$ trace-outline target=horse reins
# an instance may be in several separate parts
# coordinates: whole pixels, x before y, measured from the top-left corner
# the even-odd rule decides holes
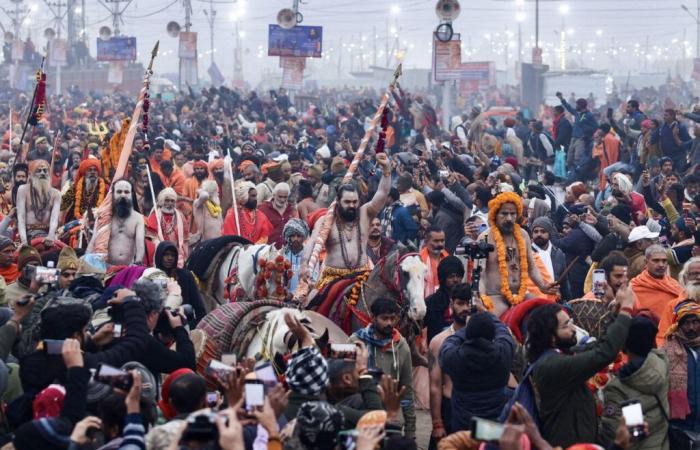
[[[377,264],[380,268],[379,279],[389,291],[398,295],[398,302],[401,306],[402,312],[404,315],[409,305],[404,300],[404,294],[401,282],[401,264],[404,259],[411,256],[418,256],[418,253],[407,253],[401,256],[397,251],[396,258],[396,268],[394,272],[394,280],[388,280],[385,274],[385,269],[388,255],[381,259]]]

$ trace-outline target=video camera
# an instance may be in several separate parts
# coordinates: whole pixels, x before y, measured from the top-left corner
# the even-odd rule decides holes
[[[174,315],[178,315],[182,317],[184,322],[187,323],[195,320],[195,314],[192,306],[188,304],[184,304],[179,307],[181,308],[164,307],[160,313],[154,330],[154,334],[162,334],[166,336],[173,336],[174,331],[170,324],[167,312],[171,313]]]
[[[493,252],[495,250],[495,246],[489,243],[484,240],[480,241],[475,241],[468,237],[464,237],[460,242],[455,250],[455,255],[461,255],[474,260],[487,258],[489,253]]]
[[[191,414],[186,421],[186,425],[181,438],[181,442],[187,444],[194,442],[205,444],[210,443],[205,448],[217,449],[220,448],[218,444],[219,435],[218,428],[216,421],[217,413],[207,411]]]

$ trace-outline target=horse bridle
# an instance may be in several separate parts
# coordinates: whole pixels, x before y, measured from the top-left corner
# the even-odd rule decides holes
[[[396,254],[396,268],[393,275],[393,280],[386,279],[385,270],[386,263],[389,255],[385,256],[378,262],[379,270],[379,277],[381,281],[389,291],[398,295],[398,302],[401,307],[402,312],[402,316],[405,314],[410,306],[408,302],[404,301],[404,294],[401,279],[401,264],[404,259],[411,256],[419,256],[418,253],[411,252],[400,255],[398,251]]]

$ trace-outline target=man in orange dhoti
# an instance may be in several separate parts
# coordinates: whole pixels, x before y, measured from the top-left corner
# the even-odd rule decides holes
[[[646,266],[645,270],[640,274],[631,280],[630,285],[638,299],[640,308],[652,311],[657,317],[661,317],[667,305],[682,294],[684,288],[673,278],[667,274],[668,265],[666,250],[659,245],[652,245],[645,250]]]
[[[148,238],[153,242],[155,247],[161,242],[166,241],[174,242],[177,246],[178,250],[178,267],[182,268],[186,259],[188,254],[189,228],[182,214],[176,209],[177,195],[172,188],[165,188],[159,194],[157,198],[157,206],[154,211],[150,214],[146,222],[146,233]]]

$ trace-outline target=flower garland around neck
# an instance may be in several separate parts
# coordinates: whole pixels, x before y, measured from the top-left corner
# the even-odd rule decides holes
[[[82,212],[83,192],[85,184],[85,179],[83,178],[77,183],[75,195],[74,218],[77,219],[82,219]],[[97,186],[98,194],[95,205],[95,207],[99,206],[105,197],[106,191],[106,183],[100,178],[98,178]],[[87,205],[88,209],[92,205]]]
[[[205,204],[208,211],[213,218],[219,218],[222,212],[222,207],[218,205],[216,205],[213,201],[209,200],[207,200]]]
[[[515,306],[523,301],[527,293],[527,284],[525,281],[528,275],[528,270],[527,251],[520,227],[517,223],[514,226],[513,234],[518,248],[518,253],[520,260],[520,285],[517,295],[514,296],[510,288],[508,276],[509,272],[506,259],[506,246],[502,235],[496,224],[496,215],[502,206],[506,203],[511,203],[515,205],[519,217],[522,213],[522,205],[520,197],[516,194],[512,192],[505,192],[500,194],[489,202],[488,206],[489,212],[489,223],[495,243],[500,279],[501,289],[501,293],[511,306]],[[487,294],[480,294],[485,307],[491,311],[493,308],[493,301]]]

